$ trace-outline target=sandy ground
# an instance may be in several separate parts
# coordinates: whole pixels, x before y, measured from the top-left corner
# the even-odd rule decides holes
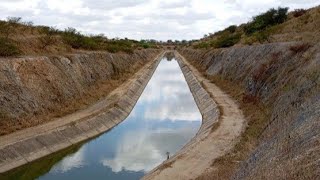
[[[224,155],[232,149],[238,141],[240,136],[244,129],[246,121],[237,103],[214,84],[205,78],[198,70],[193,67],[181,56],[181,59],[190,69],[198,80],[198,81],[203,83],[204,87],[211,95],[219,107],[220,111],[219,126],[212,130],[201,133],[201,129],[207,130],[202,127],[193,140],[194,142],[188,144],[175,156],[153,170],[143,178],[147,179],[195,179],[196,178],[210,168],[212,163],[215,159]],[[217,124],[212,123],[211,129]]]

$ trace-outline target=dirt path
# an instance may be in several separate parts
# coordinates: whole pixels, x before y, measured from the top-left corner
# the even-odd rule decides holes
[[[183,63],[187,65],[196,79],[203,84],[204,88],[210,93],[212,97],[219,107],[220,113],[219,122],[215,123],[216,120],[211,118],[204,119],[201,127],[196,136],[176,155],[156,168],[143,178],[145,179],[194,179],[209,169],[212,163],[215,159],[224,155],[231,150],[239,139],[239,137],[244,129],[246,121],[236,102],[232,99],[215,85],[208,80],[196,69],[187,62],[181,55],[177,54]],[[187,82],[189,79],[185,74]]]

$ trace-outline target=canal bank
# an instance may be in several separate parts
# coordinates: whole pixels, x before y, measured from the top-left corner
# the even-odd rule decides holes
[[[178,52],[174,51],[174,56],[177,60],[183,73],[198,107],[202,116],[202,125],[194,138],[190,141],[174,156],[149,172],[143,179],[195,179],[205,172],[209,170],[214,160],[228,153],[235,145],[244,129],[246,121],[237,103],[215,85],[207,79],[181,56]]]
[[[120,153],[123,148],[128,150],[125,159],[120,158],[116,159],[117,153],[114,158],[108,158],[99,163],[108,166],[108,170],[116,174],[125,170],[131,171],[142,172],[137,176],[142,177],[145,172],[149,172],[143,179],[194,179],[209,169],[213,161],[230,151],[238,140],[238,138],[244,127],[245,122],[242,114],[237,105],[232,99],[204,77],[186,61],[181,55],[176,52],[172,52],[180,65],[179,66],[188,85],[184,89],[190,90],[195,101],[202,116],[202,124],[198,132],[186,138],[182,136],[186,143],[180,143],[179,152],[169,150],[173,156],[168,160],[164,162],[166,153],[163,147],[170,146],[157,143],[158,150],[150,149],[147,151],[141,151],[134,145],[128,149],[126,145],[136,141],[140,131],[137,131],[128,136],[134,138],[123,143],[125,145],[120,147]],[[73,123],[64,128],[56,129],[58,132],[51,132],[41,134],[31,141],[21,142],[23,148],[30,151],[30,148],[25,146],[28,143],[34,146],[33,142],[47,143],[42,138],[48,136],[50,138],[51,134],[57,135],[63,140],[56,139],[46,139],[57,144],[48,145],[38,151],[29,154],[40,157],[39,152],[49,152],[48,148],[54,149],[64,141],[61,136],[65,136],[70,145],[85,140],[92,134],[101,134],[124,120],[130,113],[136,102],[130,101],[130,97],[134,96],[137,100],[151,77],[164,53],[145,69],[141,74],[137,74],[133,82],[124,88],[118,101],[109,107],[109,111],[104,110],[102,115],[91,117],[90,121],[83,120],[78,123]],[[119,160],[125,160],[136,152],[146,155],[151,152],[152,157],[158,157],[156,162],[145,159],[148,164],[148,168],[138,168],[142,165],[136,164],[136,160],[132,161],[130,166],[119,166]],[[184,103],[177,105],[173,105],[166,109],[155,107],[154,111],[150,111],[149,117],[163,117],[165,110],[171,109],[178,111],[180,107],[188,103],[184,102],[185,98],[181,98],[178,100]],[[172,130],[167,138],[159,140],[166,143],[166,139],[173,140],[187,131],[180,131]],[[80,148],[69,158],[63,155],[67,162],[77,160],[84,150]],[[104,135],[91,143],[102,144],[102,145],[116,139],[112,138],[103,139]],[[182,91],[170,85],[163,90],[170,93]],[[188,108],[180,114],[186,119],[192,117]],[[168,79],[175,79],[177,75],[171,76],[164,76],[168,74],[165,70],[162,76]],[[24,149],[12,149],[16,146],[11,146],[9,150],[16,152],[23,152]],[[150,170],[160,163],[164,161],[161,165],[152,170]],[[93,127],[96,128],[92,131],[85,127]],[[155,93],[144,98],[155,97]],[[176,113],[171,115],[172,118],[177,118]],[[82,135],[79,131],[83,131],[88,134]],[[49,179],[45,177],[57,177],[44,175],[44,179]],[[124,124],[129,122],[127,121],[121,123],[120,127]],[[162,83],[155,83],[159,86],[162,87]],[[170,124],[170,121],[165,121],[165,124]],[[94,150],[91,154],[97,154]],[[151,137],[149,134],[144,137]],[[163,100],[165,96],[159,98]],[[24,157],[21,158],[28,162]],[[144,145],[141,147],[150,147]],[[0,154],[6,155],[6,152]],[[163,159],[160,162],[159,157]],[[106,171],[105,168],[100,171]],[[40,174],[49,174],[47,172]],[[158,130],[160,133],[163,129]],[[153,162],[151,166],[149,162]],[[133,122],[132,126],[136,125]],[[153,155],[156,151],[156,156]],[[158,102],[155,104],[162,104]],[[151,142],[155,143],[153,139]],[[42,151],[43,149],[48,151]]]
[[[0,173],[2,173],[50,154],[58,151],[75,144],[98,135],[109,130],[124,120],[128,116],[144,89],[163,56],[164,51],[153,60],[148,63],[129,80],[114,91],[104,99],[91,106],[87,109],[67,116],[46,124],[30,128],[0,137]]]
[[[39,179],[43,180],[58,179],[89,179],[93,177],[96,179],[139,179],[146,173],[166,160],[168,153],[171,157],[195,136],[201,124],[201,115],[187,84],[178,62],[166,54],[166,58],[162,59],[157,68],[130,114],[123,122],[111,130],[97,137],[76,145],[69,151],[64,150],[31,163],[0,175],[0,179]]]

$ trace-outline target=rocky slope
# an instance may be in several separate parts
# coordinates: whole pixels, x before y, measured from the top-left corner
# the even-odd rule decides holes
[[[160,53],[160,50],[150,49],[136,51],[132,54],[118,53],[114,54],[98,52],[92,52],[60,56],[52,56],[9,58],[4,58],[0,59],[0,123],[1,133],[4,134],[26,127],[36,125],[48,120],[48,115],[56,117],[67,108],[73,111],[95,101],[109,92],[123,82],[121,78],[129,77],[147,62],[153,59]]]
[[[246,159],[239,163],[237,168],[229,178],[238,179],[267,179],[271,178],[282,179],[316,179],[320,173],[319,163],[320,155],[320,110],[320,43],[312,45],[300,42],[289,42],[287,43],[274,43],[254,46],[236,47],[224,49],[208,50],[180,49],[179,52],[191,63],[205,74],[208,78],[212,77],[219,78],[242,87],[245,89],[245,96],[248,101],[258,101],[268,108],[270,112],[265,126],[258,136],[258,144]],[[212,172],[218,172],[217,169]]]

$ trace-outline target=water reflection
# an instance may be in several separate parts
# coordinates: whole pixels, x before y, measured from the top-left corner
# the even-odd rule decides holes
[[[139,179],[146,173],[167,159],[166,152],[168,152],[172,155],[186,144],[196,133],[201,123],[201,116],[193,99],[183,75],[175,59],[171,61],[162,60],[139,100],[127,119],[118,126],[106,133],[86,143],[76,152],[65,157],[54,165],[49,172],[43,175],[39,174],[39,179],[121,179]],[[37,172],[28,172],[32,174]]]
[[[144,125],[136,130],[126,131],[117,146],[115,156],[112,158],[102,160],[102,164],[111,168],[113,172],[117,173],[125,170],[130,171],[149,171],[166,159],[166,152],[173,154],[178,150],[189,140],[194,136],[198,129],[201,117],[178,65],[177,62],[162,61],[130,116],[129,119],[137,118],[143,121]],[[181,122],[174,122],[176,121],[183,121]]]
[[[83,166],[84,164],[85,147],[83,148],[80,149],[80,150],[73,154],[66,157],[52,168],[52,172],[57,173],[65,173],[75,168],[79,168]]]
[[[145,120],[168,120],[168,119],[173,121],[177,120],[188,121],[199,121],[201,118],[194,101],[177,62],[175,60],[174,62],[162,61],[160,65],[152,79],[149,83],[146,89],[141,98],[141,102],[147,105],[147,108],[144,115]]]
[[[111,167],[113,172],[119,172],[123,170],[134,171],[142,171],[146,172],[149,171],[162,162],[166,157],[165,152],[169,152],[173,153],[187,141],[189,140],[196,131],[196,128],[181,128],[176,130],[172,129],[159,129],[151,131],[147,131],[143,132],[139,131],[134,131],[126,133],[123,138],[121,145],[117,146],[115,157],[111,159],[105,159],[102,161],[103,165]]]

